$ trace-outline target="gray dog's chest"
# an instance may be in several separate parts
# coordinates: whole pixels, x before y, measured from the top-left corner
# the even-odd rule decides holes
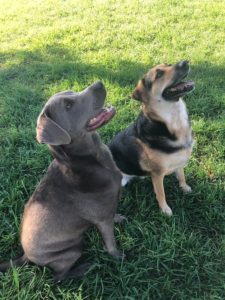
[[[62,250],[61,248],[67,247],[71,244],[79,244],[82,233],[92,224],[96,224],[109,218],[113,218],[116,211],[118,198],[120,189],[120,176],[117,172],[108,170],[105,174],[102,170],[90,172],[86,179],[81,176],[81,178],[72,178],[70,182],[65,181],[60,171],[53,165],[50,169],[48,175],[40,184],[27,204],[22,223],[21,238],[21,242],[26,251],[31,251],[32,254],[41,252],[45,249],[55,249],[54,251]]]

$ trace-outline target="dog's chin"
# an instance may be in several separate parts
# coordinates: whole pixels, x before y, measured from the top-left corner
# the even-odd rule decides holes
[[[88,121],[86,125],[87,132],[88,131],[93,131],[101,127],[109,122],[114,116],[116,112],[115,108],[112,106],[108,107],[106,107],[102,108],[96,116]]]
[[[177,101],[182,97],[194,90],[195,86],[193,81],[188,81],[186,82],[180,82],[170,86],[164,89],[162,96],[166,101]]]

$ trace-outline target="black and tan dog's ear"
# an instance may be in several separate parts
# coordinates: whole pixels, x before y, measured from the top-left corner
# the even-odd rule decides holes
[[[139,101],[143,101],[143,96],[142,98],[143,90],[143,85],[142,80],[139,80],[139,81],[132,95],[132,99],[133,97],[134,99]]]
[[[38,118],[37,122],[36,133],[36,137],[39,143],[42,143],[52,145],[61,145],[68,144],[71,142],[71,138],[67,131],[65,130],[50,118],[44,113],[46,112],[42,112]]]
[[[143,77],[138,83],[132,95],[132,97],[136,100],[143,102],[145,102],[145,96],[147,91],[151,89],[151,84],[150,80],[145,77]]]
[[[147,76],[144,76],[141,81],[142,81],[142,83],[144,87],[146,90],[150,90],[152,86],[152,82],[150,80]]]

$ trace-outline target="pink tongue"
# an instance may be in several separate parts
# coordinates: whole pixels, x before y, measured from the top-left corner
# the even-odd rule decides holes
[[[89,125],[93,126],[95,124],[99,123],[99,121],[100,121],[105,117],[103,116],[107,113],[104,111],[102,112],[94,118],[90,120]]]
[[[87,129],[90,130],[94,130],[105,124],[110,121],[115,114],[116,110],[112,107],[108,108],[103,108],[98,115],[90,120],[87,125]]]
[[[183,91],[184,89],[188,89],[192,87],[193,86],[193,82],[191,81],[188,82],[180,83],[173,87],[169,88],[169,91],[173,92],[174,91]]]

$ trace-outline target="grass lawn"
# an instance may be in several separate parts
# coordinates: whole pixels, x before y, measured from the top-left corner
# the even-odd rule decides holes
[[[163,62],[173,63],[187,58],[193,67],[189,77],[196,82],[196,90],[185,98],[191,118],[196,142],[191,160],[186,168],[186,179],[194,191],[188,195],[183,194],[173,175],[166,177],[165,186],[168,203],[173,210],[174,216],[169,219],[160,213],[150,180],[134,181],[124,189],[118,210],[129,219],[124,225],[116,226],[116,235],[119,247],[128,255],[124,261],[116,261],[103,251],[102,241],[96,230],[90,230],[85,236],[84,255],[93,265],[85,277],[77,281],[69,281],[59,285],[53,284],[49,270],[33,266],[27,266],[8,271],[5,275],[0,274],[0,300],[99,299],[129,300],[162,299],[225,299],[225,88],[225,1],[208,0],[116,1],[99,0],[93,1],[13,0],[0,0],[0,147],[0,260],[8,259],[20,253],[19,238],[19,225],[24,206],[52,159],[45,145],[39,145],[35,139],[35,129],[36,119],[43,105],[52,94],[67,89],[81,90],[91,83],[99,79],[103,80],[108,92],[107,100],[117,108],[118,112],[113,121],[99,131],[103,140],[107,142],[119,131],[132,122],[139,112],[139,104],[129,98],[140,76],[155,64]]]

